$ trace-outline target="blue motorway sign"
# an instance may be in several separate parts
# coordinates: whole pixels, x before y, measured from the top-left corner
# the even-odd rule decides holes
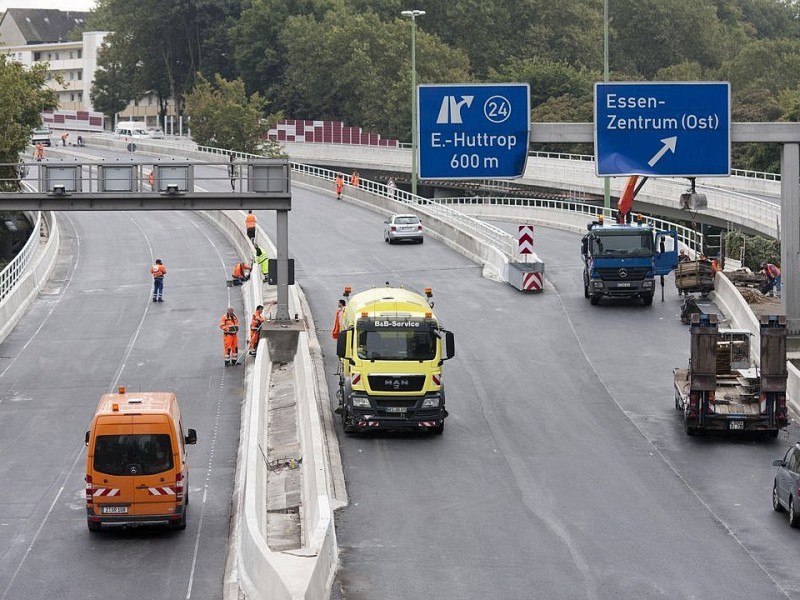
[[[419,174],[421,179],[460,179],[515,178],[524,174],[528,152],[530,125],[530,101],[529,84],[445,84],[422,85],[418,86],[418,126]]]
[[[730,118],[730,84],[725,82],[614,82],[595,84],[595,148],[596,172],[598,176],[644,175],[649,176],[730,176],[731,123]]]

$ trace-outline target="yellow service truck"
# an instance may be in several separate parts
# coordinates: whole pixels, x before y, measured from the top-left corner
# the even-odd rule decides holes
[[[406,289],[391,287],[375,288],[351,295],[351,288],[345,288],[344,297],[348,300],[337,342],[337,354],[340,360],[337,414],[341,415],[344,431],[348,433],[385,429],[424,429],[440,435],[444,430],[444,420],[447,415],[442,374],[443,361],[455,356],[453,333],[443,329],[433,311],[432,290],[427,288],[424,296]]]

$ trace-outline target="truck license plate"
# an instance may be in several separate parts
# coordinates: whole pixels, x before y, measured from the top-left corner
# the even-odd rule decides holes
[[[124,506],[102,506],[102,514],[128,514],[128,507]]]
[[[384,410],[389,413],[404,413],[406,412],[406,408],[404,407],[388,407]]]
[[[744,422],[742,421],[730,421],[729,424],[729,429],[734,430],[743,430],[744,428]]]
[[[617,287],[622,287],[627,288],[631,287],[631,284],[628,282],[619,282],[617,285]]]

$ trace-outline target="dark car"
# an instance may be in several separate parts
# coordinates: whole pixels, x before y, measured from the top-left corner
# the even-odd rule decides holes
[[[778,512],[788,511],[788,518],[790,526],[795,528],[800,526],[800,507],[798,497],[800,493],[800,443],[796,443],[788,449],[784,458],[780,460],[776,460],[772,463],[777,468],[774,480],[772,498],[773,509]]]

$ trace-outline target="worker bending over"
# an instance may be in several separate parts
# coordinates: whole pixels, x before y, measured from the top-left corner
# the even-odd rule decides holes
[[[232,273],[233,281],[233,285],[238,286],[242,285],[245,281],[249,280],[251,268],[248,263],[240,262],[234,266]]]
[[[266,317],[263,314],[264,305],[258,305],[252,317],[250,327],[250,338],[249,353],[254,356],[256,355],[256,351],[260,335],[260,331],[262,324],[266,321]]]

